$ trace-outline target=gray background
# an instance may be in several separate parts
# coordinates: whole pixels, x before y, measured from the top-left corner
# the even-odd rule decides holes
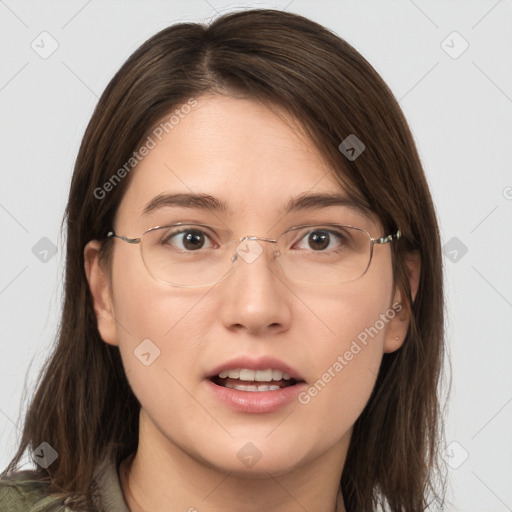
[[[447,434],[445,456],[450,468],[450,503],[444,510],[471,512],[512,510],[512,371],[512,321],[512,235],[512,1],[300,1],[231,3],[218,1],[77,1],[57,2],[0,0],[0,131],[1,159],[0,216],[1,254],[0,279],[1,350],[0,365],[0,465],[3,469],[12,455],[20,432],[20,404],[25,383],[29,392],[54,339],[60,311],[63,262],[63,239],[59,230],[76,153],[87,122],[101,92],[120,65],[143,41],[165,26],[178,21],[206,21],[218,13],[246,7],[275,7],[300,13],[335,30],[367,58],[388,83],[399,101],[414,133],[439,214],[445,251],[446,286],[448,307],[447,338],[451,362],[452,392],[447,412]]]

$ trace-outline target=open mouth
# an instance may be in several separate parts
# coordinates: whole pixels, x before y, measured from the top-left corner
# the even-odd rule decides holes
[[[219,386],[240,391],[256,392],[275,391],[296,385],[299,382],[286,373],[276,369],[254,370],[241,368],[241,369],[226,370],[210,378],[213,383]]]

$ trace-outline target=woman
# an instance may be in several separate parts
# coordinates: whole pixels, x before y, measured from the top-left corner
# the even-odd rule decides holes
[[[419,511],[443,497],[436,494],[437,450],[440,434],[437,388],[443,354],[443,299],[439,234],[432,201],[411,133],[394,97],[377,73],[350,45],[321,26],[298,15],[272,10],[253,10],[221,16],[209,26],[187,23],[171,26],[151,38],[132,55],[108,85],[90,121],[77,158],[67,208],[67,253],[65,299],[58,343],[43,372],[26,417],[21,443],[2,480],[0,495],[5,510],[66,510],[195,511]],[[33,472],[16,471],[27,448],[37,464]]]

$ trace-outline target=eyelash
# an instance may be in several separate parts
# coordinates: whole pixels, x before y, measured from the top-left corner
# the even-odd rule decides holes
[[[348,236],[338,231],[331,229],[323,228],[320,226],[307,231],[307,227],[303,228],[305,232],[300,232],[301,236],[294,242],[294,245],[314,233],[325,233],[336,238],[339,243],[347,242]],[[203,235],[210,240],[212,237],[205,231],[196,227],[191,226],[187,227],[181,227],[165,234],[162,238],[160,243],[165,246],[170,240],[179,235],[185,235],[188,233],[193,233]],[[220,247],[219,243],[215,241],[213,248],[217,248]],[[196,252],[194,251],[190,251],[184,250],[184,252]],[[317,252],[328,252],[326,251],[314,251]],[[203,250],[203,247],[199,248]]]

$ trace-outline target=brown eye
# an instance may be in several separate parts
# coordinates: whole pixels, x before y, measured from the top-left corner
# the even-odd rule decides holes
[[[182,239],[183,246],[188,250],[195,250],[199,249],[203,247],[205,242],[205,234],[198,231],[190,231],[185,233]]]
[[[180,229],[179,231],[175,231],[168,234],[162,239],[161,244],[165,246],[169,246],[185,252],[190,252],[197,251],[203,248],[212,246],[209,236],[201,230],[189,228],[190,229]]]
[[[303,231],[299,234],[297,243],[295,244],[294,249],[317,252],[334,252],[341,248],[345,244],[346,239],[342,233],[330,229],[326,229],[319,227],[321,228],[310,229],[306,232]]]
[[[311,249],[316,250],[323,250],[328,247],[331,239],[330,233],[326,231],[316,231],[309,234],[308,239],[308,243]]]

